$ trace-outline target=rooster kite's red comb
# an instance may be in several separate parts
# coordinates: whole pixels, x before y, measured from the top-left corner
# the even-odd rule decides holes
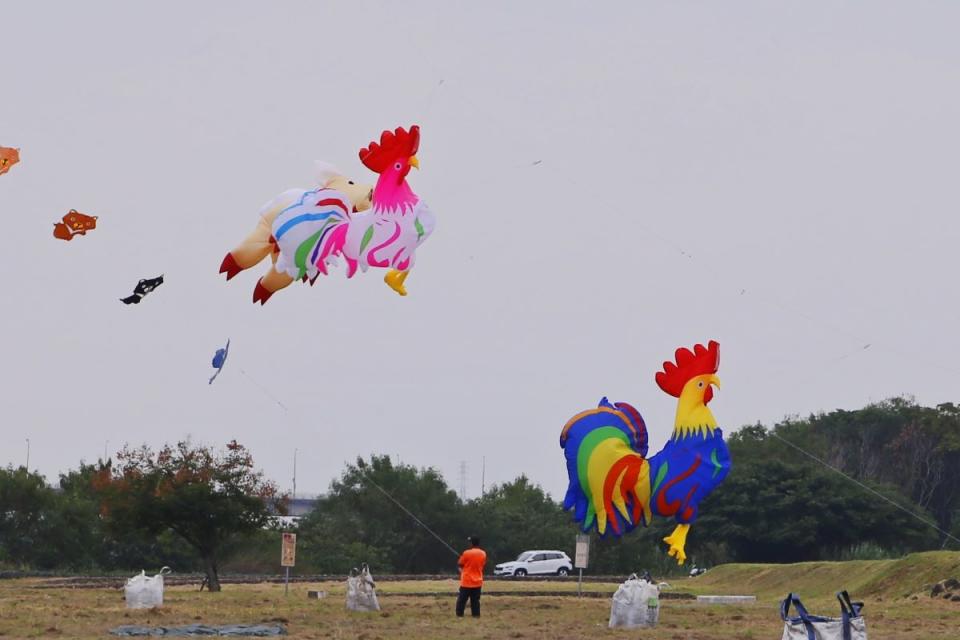
[[[420,137],[418,125],[412,125],[409,132],[399,126],[395,131],[383,131],[379,143],[373,142],[359,151],[359,158],[366,167],[379,174],[387,168],[390,164],[398,159],[406,159],[416,154],[418,150]]]
[[[711,340],[706,348],[700,344],[695,345],[693,352],[686,348],[678,348],[675,353],[676,364],[668,361],[663,363],[663,371],[656,373],[655,380],[662,390],[672,396],[679,397],[685,384],[691,379],[700,375],[716,373],[719,366],[719,343]]]

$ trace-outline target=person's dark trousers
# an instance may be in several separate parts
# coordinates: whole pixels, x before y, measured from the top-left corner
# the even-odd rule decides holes
[[[480,617],[480,607],[481,587],[465,587],[461,586],[459,592],[456,604],[456,616],[463,617],[467,598],[470,600],[471,613],[473,617]]]

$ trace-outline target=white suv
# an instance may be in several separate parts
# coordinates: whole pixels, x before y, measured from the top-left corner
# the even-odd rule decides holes
[[[494,569],[494,576],[522,576],[538,574],[548,574],[566,576],[572,571],[572,561],[566,553],[559,551],[535,550],[522,552],[515,561],[496,565]]]

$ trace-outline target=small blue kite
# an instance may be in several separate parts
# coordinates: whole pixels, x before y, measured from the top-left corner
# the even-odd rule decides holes
[[[217,370],[210,379],[208,384],[212,384],[223,368],[227,359],[230,343],[229,338],[224,348],[217,349],[212,360],[212,366]]]

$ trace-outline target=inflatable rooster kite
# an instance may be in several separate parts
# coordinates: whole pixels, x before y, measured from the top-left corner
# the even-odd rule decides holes
[[[678,399],[674,429],[670,439],[659,453],[648,457],[648,441],[645,423],[637,410],[625,402],[610,403],[604,397],[597,408],[579,413],[568,421],[561,432],[560,443],[566,457],[569,481],[563,508],[574,510],[574,517],[585,533],[595,526],[601,537],[611,532],[618,537],[641,524],[648,526],[653,515],[676,518],[678,525],[664,540],[669,546],[668,554],[682,564],[686,560],[685,544],[690,525],[697,517],[699,503],[725,479],[731,467],[729,453],[721,431],[708,405],[713,397],[713,387],[718,386],[719,344],[711,340],[707,347],[697,343],[693,351],[682,347],[675,352],[676,363],[666,362],[654,378],[662,390]]]
[[[297,280],[313,282],[341,257],[346,263],[346,276],[351,279],[359,269],[365,272],[370,266],[389,269],[383,280],[401,296],[408,295],[404,283],[414,265],[416,250],[435,229],[435,216],[408,184],[406,178],[412,168],[419,168],[417,153],[420,140],[419,126],[414,125],[408,130],[401,128],[382,132],[379,143],[374,141],[359,151],[359,158],[365,166],[379,175],[375,186],[359,185],[328,169],[321,180],[323,187],[310,190],[288,190],[261,209],[261,221],[254,233],[224,258],[220,270],[228,279],[270,255],[274,263],[267,275],[259,280],[252,301],[264,304],[273,293]]]

